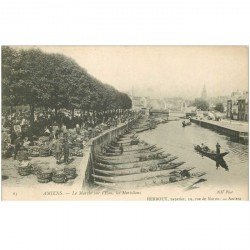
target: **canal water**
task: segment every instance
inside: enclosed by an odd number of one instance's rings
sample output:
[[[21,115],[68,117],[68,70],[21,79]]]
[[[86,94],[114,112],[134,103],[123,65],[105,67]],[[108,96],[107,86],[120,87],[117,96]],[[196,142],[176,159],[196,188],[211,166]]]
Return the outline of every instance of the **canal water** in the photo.
[[[203,183],[206,187],[231,188],[234,186],[248,188],[248,146],[230,141],[226,136],[220,134],[192,123],[192,125],[183,128],[181,124],[182,120],[172,121],[168,123],[158,125],[156,129],[140,133],[140,138],[151,144],[157,144],[157,146],[163,148],[165,152],[180,157],[175,161],[184,161],[186,162],[184,166],[188,168],[195,167],[194,171],[205,171],[207,182]],[[214,161],[206,157],[203,157],[194,150],[194,145],[203,143],[210,148],[215,150],[215,146],[218,141],[221,146],[221,152],[229,151],[228,155],[224,157],[229,167],[229,171],[227,171],[223,168],[220,167],[216,170],[216,165]]]

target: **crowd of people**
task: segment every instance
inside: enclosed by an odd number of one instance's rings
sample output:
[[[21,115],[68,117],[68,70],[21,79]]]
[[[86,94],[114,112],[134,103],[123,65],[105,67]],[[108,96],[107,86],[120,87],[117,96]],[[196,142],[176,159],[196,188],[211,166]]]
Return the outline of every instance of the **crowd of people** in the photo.
[[[34,121],[31,121],[29,110],[17,110],[13,113],[5,112],[2,116],[2,152],[8,157],[12,156],[15,160],[20,150],[28,145],[31,146],[41,137],[47,137],[49,142],[54,146],[54,155],[58,163],[63,155],[64,161],[66,164],[69,160],[69,134],[73,131],[76,135],[83,136],[85,142],[101,133],[105,130],[135,118],[138,114],[134,111],[130,110],[119,110],[111,110],[97,112],[93,111],[79,112],[78,110],[74,116],[71,111],[63,110],[56,113],[52,110],[43,111],[45,110],[35,111]]]

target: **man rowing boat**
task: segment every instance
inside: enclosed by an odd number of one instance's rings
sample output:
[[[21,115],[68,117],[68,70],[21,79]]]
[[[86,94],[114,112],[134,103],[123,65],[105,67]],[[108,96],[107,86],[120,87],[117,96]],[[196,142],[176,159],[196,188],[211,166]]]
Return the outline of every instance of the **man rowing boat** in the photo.
[[[221,147],[219,143],[217,141],[216,148],[216,153],[219,154],[220,154],[220,149]]]

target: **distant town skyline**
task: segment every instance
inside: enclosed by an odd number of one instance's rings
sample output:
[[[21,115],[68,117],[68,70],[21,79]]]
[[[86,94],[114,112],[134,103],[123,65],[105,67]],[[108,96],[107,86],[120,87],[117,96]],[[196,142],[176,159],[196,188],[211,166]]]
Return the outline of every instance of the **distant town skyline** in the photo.
[[[134,87],[134,93],[141,96],[150,96],[154,98],[176,97],[175,96],[191,99],[200,97],[204,86],[206,85],[207,97],[228,96],[234,91],[239,90],[244,91],[248,90],[248,46],[35,46],[48,53],[60,53],[72,58],[92,75],[104,83],[110,84],[119,90],[128,93]]]

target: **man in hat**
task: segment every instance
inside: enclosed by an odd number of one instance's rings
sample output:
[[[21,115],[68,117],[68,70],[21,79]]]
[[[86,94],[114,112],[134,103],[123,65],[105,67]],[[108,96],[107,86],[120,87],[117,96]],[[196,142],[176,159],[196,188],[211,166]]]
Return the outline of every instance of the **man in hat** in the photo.
[[[18,136],[16,140],[15,139],[14,152],[14,156],[13,157],[15,161],[17,156],[17,155],[20,150],[21,150],[22,144],[21,136]]]
[[[58,164],[61,158],[61,156],[62,146],[59,138],[57,134],[56,137],[56,139],[54,144],[55,148],[55,155],[56,161]]]

